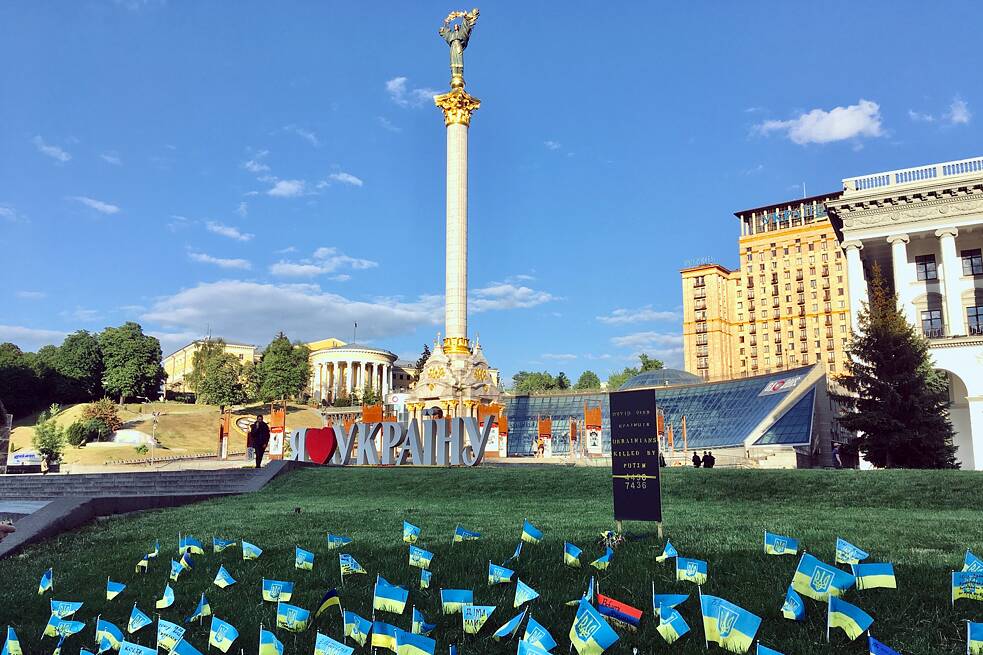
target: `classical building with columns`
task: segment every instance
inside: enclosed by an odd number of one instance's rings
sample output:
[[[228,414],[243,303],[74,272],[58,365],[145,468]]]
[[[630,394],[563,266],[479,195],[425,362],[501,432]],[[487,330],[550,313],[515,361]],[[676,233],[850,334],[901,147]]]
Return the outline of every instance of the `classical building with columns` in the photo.
[[[390,351],[361,344],[346,343],[338,339],[330,338],[306,344],[310,350],[310,360],[312,372],[310,383],[310,393],[315,402],[333,403],[339,398],[359,397],[367,386],[378,392],[385,398],[393,388],[393,369],[398,357]]]
[[[841,233],[847,263],[851,320],[854,330],[867,293],[866,280],[875,261],[892,282],[901,307],[909,321],[928,339],[934,365],[948,374],[951,400],[951,419],[956,432],[957,457],[965,469],[983,470],[983,257],[983,157],[847,178],[843,180],[843,194],[825,204],[834,225]]]

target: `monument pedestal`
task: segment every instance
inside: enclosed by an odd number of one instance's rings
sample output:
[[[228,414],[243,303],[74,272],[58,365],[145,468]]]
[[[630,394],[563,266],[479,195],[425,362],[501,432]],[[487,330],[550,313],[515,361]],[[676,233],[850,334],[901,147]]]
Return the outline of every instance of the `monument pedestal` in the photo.
[[[436,341],[431,355],[420,372],[415,386],[411,391],[406,406],[411,418],[422,419],[423,410],[439,408],[445,418],[460,417],[478,417],[478,405],[490,405],[500,400],[501,394],[493,378],[487,361],[479,344],[464,352],[446,352],[442,344]]]

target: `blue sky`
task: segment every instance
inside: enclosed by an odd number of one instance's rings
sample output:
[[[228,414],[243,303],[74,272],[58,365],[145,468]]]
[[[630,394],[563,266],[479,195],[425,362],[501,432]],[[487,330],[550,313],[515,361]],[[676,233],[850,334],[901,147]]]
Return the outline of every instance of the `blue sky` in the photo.
[[[94,330],[133,319],[160,338],[167,353],[206,333],[264,345],[281,329],[294,339],[351,338],[352,321],[359,321],[359,338],[413,359],[442,326],[445,127],[429,96],[448,87],[448,52],[435,30],[451,6],[443,3],[209,2],[86,0],[74,3],[4,3],[0,10],[0,280],[0,338],[33,350],[79,328]],[[705,258],[736,266],[738,226],[733,211],[792,198],[838,189],[845,176],[980,155],[980,51],[973,3],[948,3],[944,12],[922,3],[641,3],[620,9],[592,2],[552,3],[496,2],[482,13],[465,56],[468,90],[484,102],[470,128],[470,234],[471,336],[479,332],[490,361],[508,376],[521,368],[606,373],[626,366],[640,350],[681,366],[680,268]]]

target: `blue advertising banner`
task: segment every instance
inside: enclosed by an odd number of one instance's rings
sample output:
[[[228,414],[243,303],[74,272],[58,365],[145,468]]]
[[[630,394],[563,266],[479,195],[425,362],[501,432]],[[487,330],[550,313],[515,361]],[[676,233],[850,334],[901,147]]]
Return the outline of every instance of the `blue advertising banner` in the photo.
[[[610,404],[611,446],[614,512],[616,520],[662,521],[660,478],[660,458],[656,399],[654,389],[610,393]]]

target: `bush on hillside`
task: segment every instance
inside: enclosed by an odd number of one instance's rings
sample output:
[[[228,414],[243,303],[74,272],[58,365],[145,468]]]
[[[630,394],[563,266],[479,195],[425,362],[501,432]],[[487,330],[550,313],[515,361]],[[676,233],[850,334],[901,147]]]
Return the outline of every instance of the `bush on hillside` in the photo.
[[[98,418],[93,418],[85,422],[84,426],[86,433],[86,439],[88,442],[103,441],[108,441],[112,432],[103,420]]]
[[[64,448],[65,440],[64,429],[59,426],[53,418],[49,416],[49,412],[42,412],[36,425],[32,439],[32,444],[36,452],[50,463],[60,462]]]
[[[84,446],[87,441],[88,434],[86,429],[86,425],[80,421],[75,421],[65,431],[65,438],[70,445],[77,448]]]
[[[116,403],[107,397],[86,406],[83,413],[83,417],[88,420],[95,419],[100,419],[108,428],[111,433],[123,427],[123,422],[119,415],[119,409]]]

